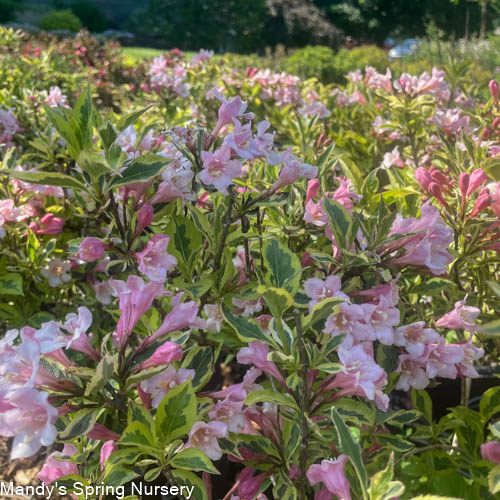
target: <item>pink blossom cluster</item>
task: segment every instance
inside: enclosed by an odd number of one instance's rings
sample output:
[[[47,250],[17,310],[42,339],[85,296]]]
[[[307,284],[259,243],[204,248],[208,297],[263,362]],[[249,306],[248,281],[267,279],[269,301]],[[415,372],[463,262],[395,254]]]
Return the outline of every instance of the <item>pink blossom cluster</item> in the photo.
[[[8,110],[0,109],[0,146],[3,145],[10,147],[13,145],[12,140],[15,134],[22,131],[22,129],[18,121],[13,113],[12,109]]]
[[[187,78],[187,70],[184,64],[173,61],[162,55],[153,60],[149,71],[150,79],[150,86],[155,92],[159,93],[165,90],[179,97],[185,97],[189,95],[190,89],[190,85],[186,82]]]

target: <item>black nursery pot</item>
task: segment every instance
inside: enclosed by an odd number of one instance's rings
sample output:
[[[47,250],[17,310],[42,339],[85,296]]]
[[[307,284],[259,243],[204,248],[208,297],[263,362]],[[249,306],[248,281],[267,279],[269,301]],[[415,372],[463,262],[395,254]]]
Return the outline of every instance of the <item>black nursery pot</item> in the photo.
[[[461,405],[461,391],[462,379],[457,378],[456,380],[442,378],[438,378],[436,386],[426,389],[432,399],[433,409],[433,417],[436,421],[447,414],[447,409]],[[481,397],[485,391],[500,384],[500,379],[494,375],[500,373],[500,369],[489,367],[476,367],[479,374],[479,378],[471,379],[471,388],[468,406],[473,410],[478,410]]]

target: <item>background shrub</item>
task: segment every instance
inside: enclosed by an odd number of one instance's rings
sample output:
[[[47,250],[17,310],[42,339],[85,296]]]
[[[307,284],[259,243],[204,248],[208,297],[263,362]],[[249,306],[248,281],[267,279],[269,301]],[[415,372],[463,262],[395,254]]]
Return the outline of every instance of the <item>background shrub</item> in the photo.
[[[304,48],[296,50],[293,54],[285,59],[283,63],[283,69],[287,72],[305,78],[315,77],[324,82],[328,82],[336,80],[337,71],[335,53],[331,48],[324,46],[308,46]]]
[[[337,71],[335,81],[343,81],[346,74],[359,68],[363,69],[368,65],[373,67],[380,72],[384,72],[389,64],[388,56],[385,50],[379,48],[373,45],[366,45],[350,49],[343,48],[335,55],[335,67]]]
[[[56,30],[67,30],[73,32],[78,32],[82,28],[82,24],[79,18],[69,9],[65,10],[52,10],[45,16],[44,16],[40,22],[40,28],[47,31]]]

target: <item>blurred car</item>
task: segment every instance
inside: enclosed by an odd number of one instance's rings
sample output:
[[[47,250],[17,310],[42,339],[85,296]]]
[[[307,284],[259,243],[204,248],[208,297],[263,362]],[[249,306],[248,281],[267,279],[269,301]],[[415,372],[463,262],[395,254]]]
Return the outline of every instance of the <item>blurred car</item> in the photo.
[[[401,43],[395,46],[390,50],[388,54],[390,59],[395,59],[413,55],[418,51],[418,48],[421,43],[421,41],[413,38],[405,40]]]

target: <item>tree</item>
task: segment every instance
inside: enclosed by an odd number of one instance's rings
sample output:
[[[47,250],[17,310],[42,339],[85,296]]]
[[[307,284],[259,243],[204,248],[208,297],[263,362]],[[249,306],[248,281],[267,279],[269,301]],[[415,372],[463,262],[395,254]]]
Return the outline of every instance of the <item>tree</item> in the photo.
[[[11,21],[15,19],[15,15],[17,10],[22,6],[23,0],[0,0],[0,21],[2,23]]]

